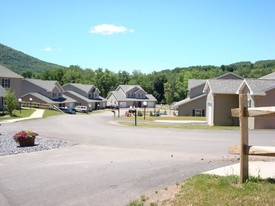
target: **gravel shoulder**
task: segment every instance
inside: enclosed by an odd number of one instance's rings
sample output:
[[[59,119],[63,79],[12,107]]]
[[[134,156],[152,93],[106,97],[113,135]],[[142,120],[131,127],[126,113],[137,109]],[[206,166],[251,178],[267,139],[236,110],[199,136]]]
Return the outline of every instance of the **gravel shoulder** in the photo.
[[[63,147],[69,147],[70,143],[64,140],[60,139],[46,138],[40,137],[38,136],[35,141],[35,146],[27,147],[19,147],[18,145],[13,139],[14,132],[5,132],[0,134],[0,156],[11,155],[22,153],[27,153],[40,151],[47,150],[55,149]]]

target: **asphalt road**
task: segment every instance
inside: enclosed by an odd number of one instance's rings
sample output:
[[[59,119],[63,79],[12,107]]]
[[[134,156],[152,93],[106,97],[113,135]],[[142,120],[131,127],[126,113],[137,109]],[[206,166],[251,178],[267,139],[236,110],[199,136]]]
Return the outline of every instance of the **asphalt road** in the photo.
[[[228,146],[239,143],[239,131],[233,130],[222,131],[218,130],[186,130],[154,128],[130,127],[122,126],[110,123],[116,121],[111,112],[88,115],[64,115],[51,117],[43,119],[25,121],[16,123],[2,124],[1,131],[33,130],[43,137],[56,138],[61,138],[73,143],[72,147],[46,151],[0,157],[0,205],[4,206],[71,205],[91,205],[96,206],[115,205],[126,205],[129,201],[139,198],[142,194],[146,194],[181,181],[193,175],[223,166],[231,164],[234,157],[228,154]],[[250,132],[250,144],[255,145],[275,145],[274,130],[258,130]]]

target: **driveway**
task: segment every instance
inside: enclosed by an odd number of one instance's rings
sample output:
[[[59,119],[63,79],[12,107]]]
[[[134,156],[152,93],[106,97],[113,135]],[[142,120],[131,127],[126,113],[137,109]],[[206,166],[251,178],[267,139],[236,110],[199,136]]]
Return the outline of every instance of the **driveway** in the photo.
[[[1,125],[1,131],[18,131],[22,129],[33,130],[43,137],[56,138],[61,138],[73,143],[72,147],[46,151],[0,157],[0,205],[25,206],[48,205],[101,205],[126,205],[129,201],[139,198],[142,194],[146,194],[181,181],[193,175],[223,166],[231,164],[234,156],[228,156],[228,146],[239,143],[239,131],[197,130],[184,130],[155,128],[127,127],[111,123],[116,121],[111,112],[89,115],[64,115],[35,120],[6,124]],[[260,130],[250,132],[250,143],[256,145],[275,145],[274,130]]]

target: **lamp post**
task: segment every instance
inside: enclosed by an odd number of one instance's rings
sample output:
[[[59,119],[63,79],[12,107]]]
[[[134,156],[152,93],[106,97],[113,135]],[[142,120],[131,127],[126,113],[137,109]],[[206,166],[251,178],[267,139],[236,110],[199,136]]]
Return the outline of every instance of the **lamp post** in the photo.
[[[20,97],[18,100],[19,104],[20,113],[21,115],[21,107],[22,99]]]
[[[135,126],[137,126],[137,117],[138,109],[136,108],[134,109],[135,117]]]
[[[146,112],[147,102],[145,101],[143,102],[144,112],[144,119],[145,121]]]
[[[31,108],[31,104],[33,99],[31,98],[29,98],[30,104],[30,110]]]

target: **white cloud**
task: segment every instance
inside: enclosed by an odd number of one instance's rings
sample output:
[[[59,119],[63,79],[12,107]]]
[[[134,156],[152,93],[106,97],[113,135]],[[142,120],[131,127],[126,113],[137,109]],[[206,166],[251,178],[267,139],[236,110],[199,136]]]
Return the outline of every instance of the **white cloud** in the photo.
[[[134,31],[133,29],[129,29],[123,26],[119,26],[110,24],[100,24],[102,25],[97,25],[91,28],[89,32],[91,33],[107,35],[110,35],[118,33],[135,32]]]
[[[46,48],[42,50],[45,52],[52,52],[54,50],[50,47],[46,47]]]

